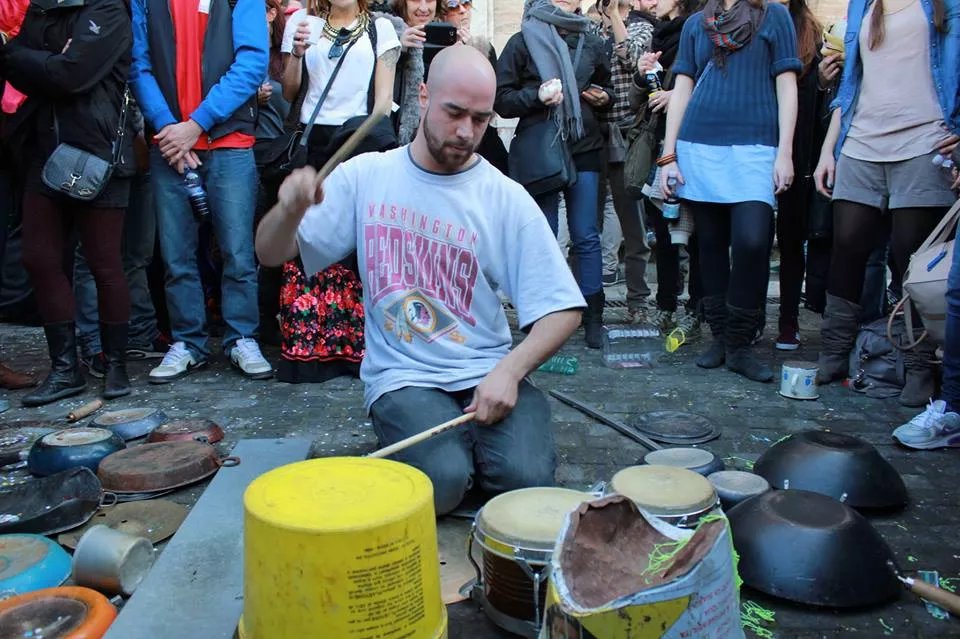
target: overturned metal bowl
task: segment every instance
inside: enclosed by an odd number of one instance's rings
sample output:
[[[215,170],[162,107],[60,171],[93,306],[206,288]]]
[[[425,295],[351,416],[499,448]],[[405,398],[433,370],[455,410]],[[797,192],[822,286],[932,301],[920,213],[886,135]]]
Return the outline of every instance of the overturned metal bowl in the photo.
[[[753,472],[765,478],[774,488],[806,490],[823,494],[843,502],[855,508],[878,509],[890,509],[904,506],[908,500],[906,488],[900,475],[887,460],[882,457],[875,447],[863,440],[849,435],[827,431],[805,431],[772,445],[755,463]]]
[[[864,517],[845,504],[821,494],[802,490],[774,490],[746,500],[728,511],[734,546],[740,557],[738,571],[745,584],[762,592],[798,603],[841,608],[874,605],[896,598],[901,588],[886,562],[893,559],[893,554],[881,536]]]

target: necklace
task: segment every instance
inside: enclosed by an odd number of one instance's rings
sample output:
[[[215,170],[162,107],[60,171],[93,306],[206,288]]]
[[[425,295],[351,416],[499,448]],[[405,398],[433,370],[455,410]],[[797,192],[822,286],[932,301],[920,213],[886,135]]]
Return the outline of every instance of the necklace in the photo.
[[[332,26],[328,20],[324,20],[323,31],[323,36],[334,43],[339,37],[342,42],[349,43],[356,39],[367,30],[369,23],[369,13],[363,12],[358,17],[357,24],[351,29],[342,28],[338,29]],[[344,31],[348,33],[340,35]]]

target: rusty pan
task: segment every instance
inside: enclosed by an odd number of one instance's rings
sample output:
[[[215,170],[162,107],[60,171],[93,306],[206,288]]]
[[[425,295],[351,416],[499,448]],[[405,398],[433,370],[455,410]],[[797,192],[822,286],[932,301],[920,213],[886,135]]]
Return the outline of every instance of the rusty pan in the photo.
[[[167,441],[184,441],[191,440],[211,444],[221,441],[224,437],[224,433],[221,427],[213,421],[206,419],[194,419],[190,420],[176,420],[158,426],[148,435],[147,442],[152,443]]]
[[[213,446],[195,441],[172,441],[145,444],[119,451],[103,459],[98,470],[98,475],[105,489],[123,495],[134,493],[157,493],[182,487],[202,480],[216,473],[221,466],[235,466],[241,462],[238,457],[226,457],[222,459]]]

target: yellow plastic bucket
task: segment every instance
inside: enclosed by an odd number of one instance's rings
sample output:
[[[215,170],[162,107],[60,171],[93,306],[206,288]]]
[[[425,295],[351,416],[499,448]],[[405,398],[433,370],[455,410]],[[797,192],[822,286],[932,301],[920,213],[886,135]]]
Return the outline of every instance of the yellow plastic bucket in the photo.
[[[242,639],[445,639],[447,635],[447,612],[441,601],[437,540],[432,485],[426,474],[409,466],[384,459],[348,458],[323,458],[296,463],[267,472],[250,484],[245,493],[244,586],[244,610],[239,629]]]

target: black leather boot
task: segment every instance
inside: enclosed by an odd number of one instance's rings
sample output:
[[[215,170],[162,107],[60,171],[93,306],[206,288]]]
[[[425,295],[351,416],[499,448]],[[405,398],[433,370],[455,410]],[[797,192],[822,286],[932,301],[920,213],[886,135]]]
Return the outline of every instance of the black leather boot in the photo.
[[[773,377],[772,369],[753,354],[753,341],[757,331],[757,326],[764,313],[759,309],[744,309],[728,305],[725,338],[726,354],[725,361],[728,369],[754,381],[766,383],[772,381]]]
[[[103,398],[108,399],[113,399],[127,395],[131,392],[130,384],[125,365],[128,336],[128,323],[122,323],[114,324],[110,323],[100,323],[101,341],[106,362],[106,372],[104,382]]]
[[[585,334],[585,340],[586,344],[589,348],[598,349],[602,347],[603,327],[603,312],[605,297],[602,289],[600,292],[586,297],[587,307],[583,315],[583,323]]]
[[[725,349],[724,340],[727,317],[727,308],[724,296],[708,296],[703,298],[702,302],[705,319],[710,327],[713,337],[713,341],[709,347],[697,357],[695,361],[697,366],[709,369],[721,367],[725,360]]]
[[[51,366],[51,370],[38,388],[24,397],[21,404],[28,407],[40,406],[81,393],[86,385],[86,380],[80,371],[74,323],[71,321],[44,326]]]

